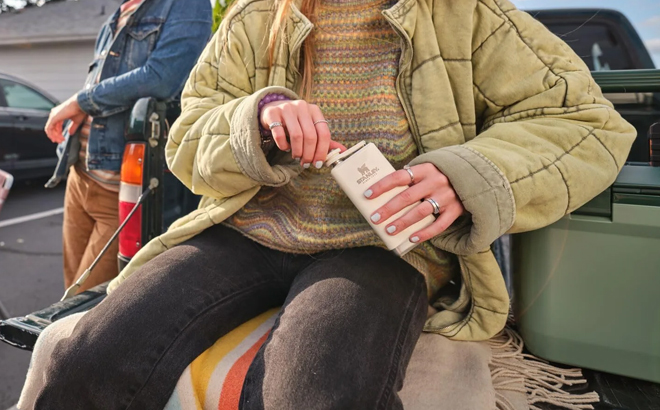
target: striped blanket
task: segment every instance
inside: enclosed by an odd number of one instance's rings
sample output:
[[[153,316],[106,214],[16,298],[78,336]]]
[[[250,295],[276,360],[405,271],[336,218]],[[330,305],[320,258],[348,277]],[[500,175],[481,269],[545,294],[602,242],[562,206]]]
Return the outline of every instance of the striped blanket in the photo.
[[[594,393],[575,395],[556,389],[546,389],[549,381],[570,385],[584,383],[579,369],[559,369],[522,354],[522,338],[509,328],[487,343],[455,342],[438,335],[423,333],[420,337],[408,367],[403,389],[398,393],[406,410],[517,410],[538,409],[537,403],[552,403],[561,408],[580,409],[594,409],[589,403],[598,402],[598,396]],[[164,410],[238,410],[242,387],[248,369],[255,356],[268,337],[276,319],[279,309],[272,309],[245,323],[220,339],[191,363],[182,374]]]
[[[538,409],[538,403],[552,403],[561,408],[574,409],[594,409],[589,403],[599,402],[596,393],[574,394],[561,390],[562,385],[584,384],[579,369],[561,369],[538,361],[523,352],[522,338],[510,329],[506,330],[488,342],[456,342],[435,334],[423,333],[418,341],[407,369],[404,385],[399,395],[406,410],[523,410]],[[245,323],[223,337],[194,360],[183,372],[164,410],[237,410],[244,379],[251,363],[274,325],[279,309],[273,309]],[[44,387],[45,380],[43,376],[54,348],[60,340],[68,338],[84,313],[79,313],[63,318],[46,328],[37,341],[17,410],[34,410],[36,397]]]
[[[174,391],[164,410],[238,410],[238,406],[244,379],[251,363],[259,349],[265,341],[276,319],[279,309],[272,309],[243,324],[219,340],[212,346],[194,360],[184,371],[178,382]]]

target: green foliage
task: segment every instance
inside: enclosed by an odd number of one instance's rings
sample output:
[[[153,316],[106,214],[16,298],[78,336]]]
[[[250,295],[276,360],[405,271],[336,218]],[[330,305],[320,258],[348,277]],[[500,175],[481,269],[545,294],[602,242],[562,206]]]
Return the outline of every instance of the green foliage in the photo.
[[[212,31],[215,32],[218,28],[227,10],[235,0],[216,0],[213,10],[213,22]]]

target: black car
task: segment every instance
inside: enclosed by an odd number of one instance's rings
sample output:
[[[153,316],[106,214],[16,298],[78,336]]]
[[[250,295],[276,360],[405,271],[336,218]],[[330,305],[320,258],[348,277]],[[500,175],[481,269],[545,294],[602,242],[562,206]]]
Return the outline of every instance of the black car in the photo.
[[[49,112],[59,102],[53,96],[24,81],[10,75],[0,74],[0,168],[12,174],[18,179],[23,179],[47,176],[52,172],[57,162],[57,157],[55,151],[55,144],[48,139],[44,131]]]

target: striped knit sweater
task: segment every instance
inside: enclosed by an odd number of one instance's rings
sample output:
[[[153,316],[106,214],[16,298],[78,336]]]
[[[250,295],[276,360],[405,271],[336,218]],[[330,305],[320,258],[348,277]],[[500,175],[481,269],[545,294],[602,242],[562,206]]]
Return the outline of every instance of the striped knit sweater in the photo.
[[[390,0],[322,0],[322,6],[317,12],[314,32],[316,44],[314,83],[311,101],[319,106],[329,123],[333,139],[349,147],[362,140],[372,141],[398,170],[419,154],[409,130],[406,117],[396,93],[395,84],[400,54],[400,40],[380,12],[391,5]],[[366,246],[385,246],[333,179],[328,168],[317,169],[310,167],[284,187],[265,187],[242,209],[225,222],[264,246],[290,253],[314,253],[332,249]],[[455,258],[438,250],[427,243],[419,246],[404,258],[426,276],[430,295],[449,280],[457,269]]]

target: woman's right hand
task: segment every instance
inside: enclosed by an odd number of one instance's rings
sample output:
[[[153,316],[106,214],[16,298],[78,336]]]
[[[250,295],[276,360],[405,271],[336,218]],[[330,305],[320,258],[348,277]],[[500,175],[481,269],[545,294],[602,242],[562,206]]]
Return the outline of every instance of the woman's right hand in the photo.
[[[331,134],[327,123],[318,105],[310,104],[303,100],[287,100],[285,101],[275,101],[267,104],[262,108],[260,121],[263,127],[268,129],[270,124],[279,121],[282,125],[271,128],[274,141],[279,149],[285,151],[291,151],[292,158],[299,161],[304,168],[309,168],[312,163],[317,168],[321,168],[329,151],[338,148],[343,152],[346,148],[341,144],[331,139]]]

